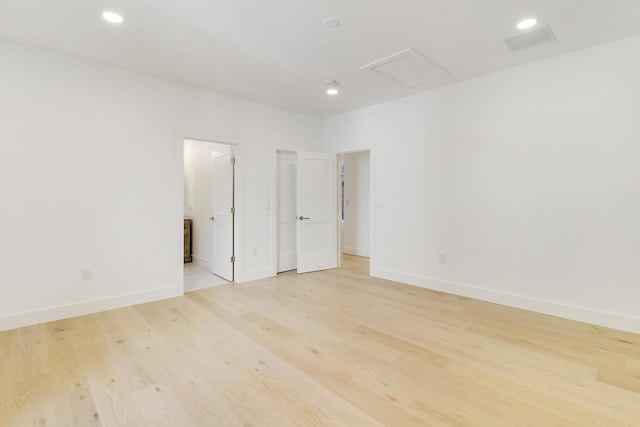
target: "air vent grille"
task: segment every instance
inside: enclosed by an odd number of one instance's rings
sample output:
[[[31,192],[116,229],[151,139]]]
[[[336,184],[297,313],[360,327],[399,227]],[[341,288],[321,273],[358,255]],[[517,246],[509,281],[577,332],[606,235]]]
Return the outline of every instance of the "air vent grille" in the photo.
[[[505,44],[513,51],[515,52],[542,44],[553,41],[556,39],[554,34],[549,25],[540,29],[536,30],[508,39],[504,40]]]

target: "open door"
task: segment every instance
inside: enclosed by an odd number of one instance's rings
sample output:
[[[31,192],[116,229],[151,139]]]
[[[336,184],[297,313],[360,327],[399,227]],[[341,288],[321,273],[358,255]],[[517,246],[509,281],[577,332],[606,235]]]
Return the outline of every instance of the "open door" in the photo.
[[[297,269],[296,231],[298,218],[297,212],[296,197],[297,188],[296,184],[297,174],[297,153],[288,151],[278,151],[277,156],[277,172],[278,176],[277,185],[278,226],[277,259],[277,273]]]
[[[297,269],[298,273],[337,268],[337,214],[336,155],[324,153],[304,152],[297,152],[297,223],[296,227],[297,243]]]
[[[213,223],[213,245],[212,272],[217,275],[229,281],[234,281],[234,247],[233,243],[234,227],[234,169],[235,159],[231,153],[214,155],[213,163],[213,216],[210,218]]]

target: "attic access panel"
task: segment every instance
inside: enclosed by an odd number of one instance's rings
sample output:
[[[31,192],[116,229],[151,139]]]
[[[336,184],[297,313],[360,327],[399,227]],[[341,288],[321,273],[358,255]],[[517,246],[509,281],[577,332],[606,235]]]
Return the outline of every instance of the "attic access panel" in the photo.
[[[364,70],[368,69],[374,71],[387,78],[405,87],[409,87],[414,85],[446,76],[450,74],[438,65],[411,48],[408,48],[401,51],[358,68]]]

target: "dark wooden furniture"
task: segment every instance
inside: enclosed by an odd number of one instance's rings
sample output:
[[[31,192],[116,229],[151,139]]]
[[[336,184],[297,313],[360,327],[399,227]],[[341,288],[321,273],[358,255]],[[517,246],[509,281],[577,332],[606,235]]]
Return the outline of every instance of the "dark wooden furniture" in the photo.
[[[184,263],[188,263],[192,262],[191,249],[191,238],[192,220],[185,218],[184,221]]]

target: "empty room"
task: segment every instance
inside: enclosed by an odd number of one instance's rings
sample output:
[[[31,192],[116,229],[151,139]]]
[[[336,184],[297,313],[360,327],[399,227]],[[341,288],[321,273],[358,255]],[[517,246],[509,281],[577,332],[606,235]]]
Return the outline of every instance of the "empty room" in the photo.
[[[0,0],[0,426],[640,426],[640,49],[640,2],[633,0],[351,0],[80,1]]]

